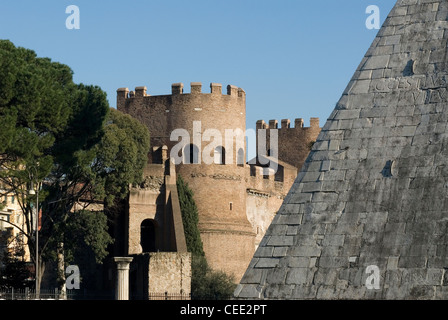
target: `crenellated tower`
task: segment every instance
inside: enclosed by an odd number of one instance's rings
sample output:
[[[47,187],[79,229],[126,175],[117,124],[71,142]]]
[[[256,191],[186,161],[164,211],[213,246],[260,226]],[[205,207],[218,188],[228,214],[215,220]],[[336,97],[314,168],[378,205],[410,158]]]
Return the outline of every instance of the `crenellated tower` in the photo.
[[[278,120],[269,120],[269,124],[262,120],[257,120],[256,127],[257,130],[266,130],[266,144],[268,156],[272,146],[270,146],[270,131],[274,129],[277,130],[278,138],[278,159],[295,167],[300,170],[310,151],[312,145],[316,140],[321,129],[319,125],[319,118],[314,117],[310,119],[310,127],[304,127],[304,121],[301,117],[294,120],[294,127],[291,127],[291,119],[282,119],[280,127]],[[258,134],[257,136],[257,146],[258,144]]]
[[[243,89],[231,85],[227,86],[227,91],[224,95],[221,84],[211,83],[209,93],[202,92],[202,83],[192,82],[190,93],[185,93],[183,83],[173,83],[171,95],[149,96],[146,87],[137,87],[133,92],[126,88],[117,89],[117,109],[139,120],[147,126],[151,134],[151,142],[150,163],[158,163],[165,157],[159,156],[162,151],[171,156],[175,155],[183,161],[176,163],[176,173],[184,178],[194,192],[195,198],[199,213],[199,226],[206,256],[212,267],[234,274],[237,279],[241,277],[254,252],[254,239],[255,235],[246,215],[246,172],[245,159],[246,149],[244,135],[246,128],[246,96]],[[188,141],[178,136],[172,136],[173,132],[188,133]],[[205,163],[207,155],[213,163]],[[237,133],[243,134],[243,140]]]

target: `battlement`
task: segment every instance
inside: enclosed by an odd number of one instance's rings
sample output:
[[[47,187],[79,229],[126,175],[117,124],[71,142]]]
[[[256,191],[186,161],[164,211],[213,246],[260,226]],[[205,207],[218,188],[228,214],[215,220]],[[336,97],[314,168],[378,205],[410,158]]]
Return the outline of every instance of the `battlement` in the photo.
[[[302,129],[307,127],[304,127],[304,122],[303,118],[297,118],[294,122],[294,128],[291,127],[291,123],[290,119],[282,119],[281,122],[281,127],[279,127],[279,123],[278,120],[269,120],[269,123],[267,123],[263,120],[258,120],[256,124],[256,129]],[[319,118],[312,117],[311,119],[310,117],[310,127],[308,128],[319,128]]]
[[[145,97],[150,96],[147,92],[147,87],[145,86],[135,87],[135,91],[131,91],[127,88],[119,88],[117,91],[117,99],[127,99]],[[243,89],[233,85],[227,85],[227,95],[232,97],[245,98],[246,94]],[[171,95],[178,95],[189,94],[184,92],[184,83],[173,83],[171,87]],[[202,92],[202,83],[198,82],[191,82],[190,85],[191,90],[190,94],[194,95],[199,94],[208,94]],[[222,94],[222,84],[216,83],[210,83],[210,94],[214,95],[218,94]]]

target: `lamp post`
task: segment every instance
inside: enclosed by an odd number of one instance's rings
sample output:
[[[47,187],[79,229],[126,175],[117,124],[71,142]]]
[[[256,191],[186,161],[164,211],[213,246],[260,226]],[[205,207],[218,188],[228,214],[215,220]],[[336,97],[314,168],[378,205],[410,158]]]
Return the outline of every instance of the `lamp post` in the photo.
[[[38,241],[39,215],[39,184],[38,184],[36,189],[38,189],[35,191],[32,186],[29,191],[29,195],[36,195],[36,206],[35,227],[35,239],[36,244],[35,251],[36,252],[35,257],[35,264],[36,262],[35,271],[35,299],[39,299],[40,294],[39,275],[39,258]]]

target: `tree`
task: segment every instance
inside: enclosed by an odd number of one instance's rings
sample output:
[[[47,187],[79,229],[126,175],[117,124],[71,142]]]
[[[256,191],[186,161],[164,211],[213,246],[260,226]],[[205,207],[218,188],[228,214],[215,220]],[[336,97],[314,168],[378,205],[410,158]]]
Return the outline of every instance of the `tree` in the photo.
[[[104,131],[104,135],[99,144],[96,145],[95,152],[96,156],[92,167],[96,174],[95,179],[96,188],[95,192],[105,199],[106,205],[111,205],[117,200],[125,199],[129,192],[129,184],[141,184],[143,177],[143,170],[148,160],[148,154],[150,146],[150,136],[148,128],[134,118],[115,109],[110,109]]]
[[[101,211],[91,211],[83,210],[69,216],[66,227],[66,231],[64,235],[64,259],[65,263],[70,264],[77,265],[82,272],[82,278],[83,288],[87,288],[91,290],[95,289],[98,277],[97,273],[98,267],[108,254],[106,247],[114,241],[107,231],[108,229],[108,220],[106,214]]]
[[[200,236],[200,232],[198,226],[199,219],[197,207],[194,200],[194,194],[182,177],[178,175],[177,182],[177,186],[182,217],[187,246],[187,250],[192,253],[192,269],[191,292],[193,298],[202,300],[207,299],[227,299],[231,297],[236,286],[232,277],[221,271],[214,271],[208,264],[203,249],[203,245]]]
[[[24,288],[29,285],[28,283],[29,279],[32,275],[24,258],[25,254],[24,245],[21,237],[17,236],[15,237],[10,237],[6,242],[5,250],[1,256],[0,266],[2,263],[4,267],[0,269],[0,288]]]
[[[233,277],[226,274],[225,272],[217,270],[213,270],[207,263],[205,256],[192,255],[192,278],[191,282],[192,294],[192,298],[196,300],[216,300],[229,299],[232,295],[236,287]]]
[[[65,188],[51,192],[44,204],[48,203],[54,206],[49,212],[57,212],[61,209],[61,218],[52,225],[52,232],[57,235],[52,237],[49,244],[52,249],[48,251],[47,258],[52,261],[64,260],[66,262],[74,261],[86,270],[84,276],[96,268],[95,264],[99,264],[107,255],[106,247],[113,241],[107,232],[108,227],[107,218],[111,218],[109,208],[129,194],[129,185],[141,182],[149,148],[149,132],[147,128],[135,119],[115,109],[110,109],[103,127],[103,134],[100,140],[89,150],[77,153],[82,155],[72,164],[68,164],[61,172],[64,179],[57,179],[59,189],[66,183]],[[105,207],[105,212],[89,212],[89,206],[97,201],[101,201]],[[62,265],[58,271],[61,285],[66,281]],[[85,206],[75,213],[70,213],[75,203],[79,206],[81,202]],[[48,201],[52,195],[56,195],[54,201]],[[68,156],[67,163],[73,160]],[[90,279],[95,277],[91,274]]]
[[[143,169],[147,162],[147,156],[150,145],[149,132],[146,126],[130,116],[115,109],[110,109],[104,128],[104,134],[98,144],[94,147],[95,158],[91,164],[92,172],[90,184],[92,185],[93,199],[104,199],[104,211],[98,212],[83,210],[69,216],[64,225],[64,257],[67,262],[77,263],[83,272],[85,282],[94,283],[96,266],[107,256],[107,246],[113,242],[107,230],[109,226],[108,219],[113,220],[112,213],[116,203],[128,197],[130,184],[140,184],[143,177]],[[88,205],[90,199],[84,199]]]
[[[20,230],[28,239],[28,243],[32,259],[36,264],[35,239],[36,219],[32,212],[32,202],[36,203],[36,198],[28,195],[29,189],[46,178],[56,166],[54,150],[56,140],[73,122],[75,112],[79,107],[77,101],[84,88],[73,83],[72,78],[72,71],[67,66],[52,62],[47,58],[37,58],[33,51],[22,48],[16,48],[11,42],[2,40],[0,44],[0,169],[0,180],[4,194],[14,194],[20,205],[26,221],[25,228]],[[45,198],[45,193],[41,192],[41,200]]]
[[[131,118],[109,108],[106,95],[99,87],[73,83],[71,69],[67,66],[53,62],[47,58],[38,58],[32,50],[15,47],[11,42],[2,40],[0,44],[0,183],[4,194],[12,193],[16,196],[26,221],[24,229],[17,226],[26,237],[33,262],[39,261],[39,269],[43,271],[43,260],[53,260],[62,255],[64,246],[70,248],[67,237],[70,218],[77,212],[75,206],[82,204],[86,210],[92,203],[103,202],[110,203],[126,194],[129,184],[141,179],[149,144],[149,134],[147,129]],[[35,248],[36,220],[33,210],[38,199],[42,214],[42,224],[39,233],[39,255],[37,260]],[[90,242],[93,253],[101,255],[101,248],[106,242]],[[31,188],[39,190],[35,196],[28,194]]]
[[[186,183],[181,176],[178,176],[177,181],[177,187],[183,223],[185,236],[186,240],[187,250],[196,256],[205,256],[198,226],[199,221],[198,210],[193,197],[193,192]]]

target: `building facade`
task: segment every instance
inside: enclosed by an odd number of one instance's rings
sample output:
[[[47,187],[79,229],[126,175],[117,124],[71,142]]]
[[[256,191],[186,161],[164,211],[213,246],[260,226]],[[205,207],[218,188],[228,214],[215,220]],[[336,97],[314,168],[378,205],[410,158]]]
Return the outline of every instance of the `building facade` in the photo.
[[[133,92],[126,88],[117,89],[117,109],[134,117],[147,126],[151,135],[151,150],[148,157],[148,166],[164,163],[169,158],[170,163],[174,163],[176,174],[182,176],[193,191],[199,214],[199,228],[207,259],[212,267],[234,275],[237,281],[241,278],[260,240],[293,183],[299,169],[309,151],[309,143],[315,140],[320,130],[318,119],[312,119],[310,128],[303,127],[303,119],[297,119],[295,128],[290,128],[289,121],[282,121],[282,129],[272,121],[272,126],[266,127],[261,120],[257,125],[257,129],[265,130],[267,137],[274,128],[279,138],[278,156],[274,157],[269,154],[270,144],[263,162],[261,157],[246,162],[246,94],[244,90],[231,85],[227,86],[227,92],[223,94],[221,84],[211,83],[209,93],[202,92],[202,83],[192,82],[190,93],[185,93],[183,83],[172,84],[172,94],[153,96],[148,94],[146,87],[137,87]],[[295,150],[296,159],[286,156],[291,149]],[[138,224],[128,226],[127,234],[131,234]],[[276,170],[270,174],[269,168],[274,162]],[[131,194],[129,208],[135,204]]]

